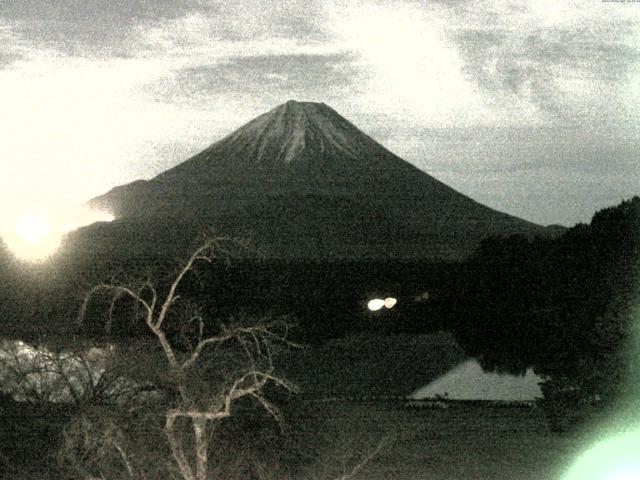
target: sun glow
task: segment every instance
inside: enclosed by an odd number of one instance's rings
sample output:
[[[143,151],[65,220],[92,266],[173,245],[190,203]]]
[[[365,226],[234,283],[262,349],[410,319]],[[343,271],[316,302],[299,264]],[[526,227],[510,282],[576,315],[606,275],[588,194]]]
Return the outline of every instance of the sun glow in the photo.
[[[28,215],[29,216],[22,217],[18,223],[16,230],[17,235],[26,242],[32,244],[36,244],[49,234],[51,229],[49,225],[42,219],[36,216]]]
[[[65,234],[82,226],[101,221],[111,221],[115,218],[109,213],[96,211],[86,208],[75,208],[52,214],[25,213],[15,215],[13,220],[2,226],[0,234],[9,249],[20,259],[34,262],[46,260],[57,251]]]
[[[584,453],[563,480],[628,480],[640,478],[640,456],[638,456],[638,446],[640,446],[640,433],[627,433],[601,442]]]
[[[30,214],[19,215],[12,225],[4,228],[7,230],[3,235],[3,239],[11,251],[19,258],[30,261],[35,261],[42,260],[48,257],[56,251],[62,239],[62,235],[57,235],[50,221],[43,216],[29,213]]]

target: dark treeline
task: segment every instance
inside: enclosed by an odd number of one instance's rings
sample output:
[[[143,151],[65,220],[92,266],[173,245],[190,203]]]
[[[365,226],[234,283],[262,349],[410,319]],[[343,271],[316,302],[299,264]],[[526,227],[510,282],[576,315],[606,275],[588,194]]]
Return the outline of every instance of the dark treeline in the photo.
[[[183,285],[180,294],[200,306],[207,318],[224,320],[241,315],[259,317],[267,315],[288,316],[297,329],[301,341],[314,342],[354,332],[370,330],[393,333],[419,333],[445,328],[448,321],[448,305],[441,301],[467,267],[463,264],[410,261],[285,261],[255,258],[236,258],[231,257],[212,264],[202,263]],[[74,320],[84,295],[93,286],[100,283],[135,285],[149,278],[162,295],[181,264],[181,259],[130,255],[122,251],[117,255],[80,260],[66,259],[32,266],[13,260],[7,252],[3,258],[1,297],[3,334],[29,337],[49,333],[64,333],[75,330]],[[367,302],[374,297],[384,298],[389,296],[397,298],[399,304],[392,310],[368,312]],[[104,322],[104,305],[94,305],[93,325],[89,324],[87,333],[98,335]],[[119,334],[128,335],[136,332],[135,323],[115,322],[123,329]],[[131,316],[125,301],[117,310],[122,317]]]
[[[471,355],[479,358],[485,367],[499,371],[520,372],[531,366],[548,381],[542,386],[546,399],[575,397],[573,401],[587,403],[598,399],[601,405],[609,405],[613,399],[623,399],[630,393],[628,379],[634,364],[629,349],[633,347],[634,318],[640,305],[640,198],[636,197],[619,205],[596,213],[589,225],[579,224],[555,240],[542,239],[528,240],[519,236],[486,240],[469,264],[458,288],[450,292],[452,329],[465,350]]]
[[[270,261],[237,261],[199,266],[197,274],[189,277],[180,292],[182,296],[199,305],[207,318],[225,321],[232,317],[287,316],[290,324],[296,327],[294,336],[305,343],[313,343],[355,332],[374,331],[381,333],[421,333],[445,328],[445,302],[436,302],[454,285],[464,266],[459,264],[432,264],[399,262],[282,262]],[[397,298],[399,302],[394,309],[371,312],[367,309],[367,302],[373,298],[384,298],[391,296]],[[161,279],[157,284],[160,291],[166,290],[167,284],[163,279],[171,279],[172,265],[163,265],[155,275]],[[96,315],[97,332],[105,319]],[[121,314],[130,316],[123,301]],[[95,310],[105,312],[104,308],[98,305]],[[135,331],[123,331],[127,336]],[[69,319],[75,315],[70,311]],[[130,322],[119,322],[124,326]]]

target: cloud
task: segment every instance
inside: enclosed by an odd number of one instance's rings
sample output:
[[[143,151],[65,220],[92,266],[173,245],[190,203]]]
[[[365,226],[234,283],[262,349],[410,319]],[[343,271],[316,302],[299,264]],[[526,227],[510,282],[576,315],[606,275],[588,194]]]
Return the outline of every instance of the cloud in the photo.
[[[621,89],[625,89],[637,73],[637,67],[640,56],[640,26],[637,13],[631,12],[626,16],[616,9],[607,6],[568,2],[562,4],[545,2],[505,2],[496,0],[487,3],[487,8],[451,8],[448,12],[452,19],[448,34],[459,50],[463,63],[463,73],[491,96],[495,109],[510,103],[518,105],[518,110],[527,104],[536,108],[541,118],[548,122],[584,121],[596,114],[601,117],[619,117],[629,113],[626,102],[618,102]]]
[[[4,69],[21,60],[25,59],[25,55],[21,52],[15,49],[11,49],[5,48],[0,47],[0,70]],[[2,40],[0,37],[0,41]]]
[[[113,22],[117,21],[121,22],[167,17],[174,17],[182,15],[186,11],[201,7],[207,2],[184,0],[155,0],[151,2],[144,0],[112,0],[108,2],[101,0],[84,0],[80,2],[76,0],[57,0],[53,2],[47,2],[39,0],[22,0],[18,2],[7,2],[3,9],[3,16],[20,20],[37,21],[60,21],[73,22],[90,21],[100,17]]]
[[[10,24],[4,22],[0,18],[0,70],[8,67],[17,62],[26,59],[28,52],[28,48],[23,44],[18,36],[13,30]]]
[[[597,209],[614,204],[638,194],[640,171],[637,167],[637,153],[640,149],[640,137],[630,137],[623,131],[613,129],[596,135],[577,126],[568,125],[564,127],[550,126],[518,128],[488,127],[437,129],[398,129],[393,133],[379,131],[374,134],[394,151],[423,170],[482,203],[541,224],[560,223],[571,225],[579,221],[587,222]]]
[[[130,52],[131,37],[129,31],[131,22],[127,20],[119,20],[102,15],[95,15],[81,8],[76,8],[74,15],[66,15],[67,10],[63,8],[68,2],[62,2],[60,9],[56,8],[57,2],[38,2],[41,8],[31,10],[20,8],[23,2],[12,2],[12,9],[4,10],[0,15],[5,22],[10,24],[15,35],[20,37],[23,42],[33,49],[54,51],[64,55],[94,57],[128,56]]]
[[[316,40],[323,38],[321,24],[313,20],[322,12],[321,2],[312,2],[301,0],[290,1],[285,4],[267,3],[257,0],[242,0],[233,2],[193,0],[157,0],[153,2],[142,0],[87,0],[80,3],[76,0],[58,0],[54,2],[45,2],[34,0],[11,2],[0,14],[0,18],[11,23],[16,31],[38,48],[53,49],[68,55],[91,57],[129,57],[142,54],[167,53],[167,48],[185,52],[186,48],[211,46],[215,41],[235,41],[259,39],[270,37]]]
[[[347,7],[333,11],[329,21],[333,29],[336,43],[358,56],[359,73],[353,83],[361,88],[355,101],[361,110],[373,105],[377,112],[387,112],[396,118],[415,125],[427,123],[444,127],[461,123],[492,122],[492,113],[486,107],[484,100],[475,85],[463,77],[461,59],[455,47],[446,38],[447,16],[431,5],[423,6],[416,2],[355,2]]]
[[[303,54],[281,54],[234,57],[223,57],[214,62],[188,66],[175,72],[172,78],[163,80],[149,86],[149,90],[155,98],[200,105],[205,105],[215,98],[222,96],[244,99],[248,104],[258,102],[262,108],[270,108],[291,98],[302,100],[323,100],[328,102],[350,93],[356,69],[352,64],[354,57],[349,54]]]
[[[376,103],[381,109],[413,118],[413,123],[428,122],[435,124],[549,124],[598,115],[610,118],[637,113],[636,92],[629,88],[637,79],[640,10],[614,4],[585,4],[581,2],[498,0],[462,2],[453,0],[432,2],[412,1],[340,1],[296,0],[284,3],[247,0],[232,2],[197,0],[117,0],[106,2],[99,0],[60,0],[53,2],[27,0],[8,3],[0,15],[22,42],[37,50],[52,50],[68,56],[109,59],[155,58],[172,63],[175,70],[215,67],[223,58],[242,57],[257,59],[270,55],[286,61],[286,55],[351,53],[353,96],[360,106]],[[23,59],[24,53],[1,46],[0,66]],[[249,77],[247,81],[300,76],[296,71]],[[322,90],[325,76],[321,75],[316,90]],[[16,36],[8,44],[16,46]]]
[[[601,42],[588,31],[536,31],[521,35],[510,32],[487,32],[483,30],[466,30],[456,37],[465,62],[464,73],[490,94],[532,103],[555,118],[565,121],[592,113],[584,110],[588,103],[596,104],[601,113],[603,107],[614,112],[623,105],[613,104],[610,109],[599,103],[604,94],[611,103],[616,101],[615,89],[628,83],[632,77],[634,68],[640,59],[640,50],[623,44]]]

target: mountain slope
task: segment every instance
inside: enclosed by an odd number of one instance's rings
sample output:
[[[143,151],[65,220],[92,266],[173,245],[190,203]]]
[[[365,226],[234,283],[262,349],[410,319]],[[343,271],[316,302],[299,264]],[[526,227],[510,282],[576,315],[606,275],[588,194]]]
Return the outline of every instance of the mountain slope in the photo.
[[[456,259],[467,256],[484,236],[500,234],[544,234],[544,228],[488,208],[464,196],[391,153],[325,104],[290,101],[258,117],[190,159],[148,181],[138,181],[115,189],[90,201],[92,207],[112,212],[119,220],[107,228],[112,230],[124,225],[133,233],[129,238],[135,241],[135,224],[140,225],[140,243],[149,230],[158,229],[170,237],[172,246],[176,244],[176,235],[169,233],[177,228],[189,238],[187,225],[213,225],[218,232],[250,238],[268,256],[294,258],[423,258]]]

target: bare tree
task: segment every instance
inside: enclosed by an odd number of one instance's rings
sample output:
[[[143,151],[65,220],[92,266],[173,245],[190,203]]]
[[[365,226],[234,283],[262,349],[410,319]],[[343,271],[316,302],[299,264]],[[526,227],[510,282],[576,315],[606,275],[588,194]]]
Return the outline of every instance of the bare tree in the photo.
[[[276,345],[293,345],[287,338],[286,326],[283,322],[264,319],[251,325],[245,321],[228,324],[217,323],[214,334],[207,333],[211,330],[199,309],[180,297],[180,288],[189,275],[197,275],[196,266],[201,263],[211,263],[226,252],[224,245],[227,239],[214,239],[206,242],[196,249],[177,273],[165,294],[161,295],[154,284],[149,279],[134,287],[107,283],[96,285],[86,295],[79,312],[79,321],[84,322],[90,302],[97,296],[106,294],[110,300],[106,328],[111,329],[117,301],[128,299],[135,304],[137,315],[156,339],[164,358],[168,382],[176,393],[176,400],[164,408],[164,432],[172,457],[183,480],[207,480],[211,437],[211,424],[232,415],[238,399],[250,397],[256,400],[277,420],[281,419],[280,410],[264,396],[264,388],[271,383],[292,391],[295,387],[276,375],[273,364],[273,352]],[[234,371],[218,372],[222,384],[212,387],[205,371],[211,368],[211,354],[221,350],[232,342],[242,354],[242,367]],[[119,453],[126,465],[128,474],[132,476],[132,463],[121,447]],[[191,430],[190,440],[179,434],[179,423]],[[182,332],[179,338],[169,332],[169,323],[174,327],[177,321],[179,328],[170,330]],[[109,441],[113,447],[121,446],[122,442],[112,442],[117,436],[110,432]]]

